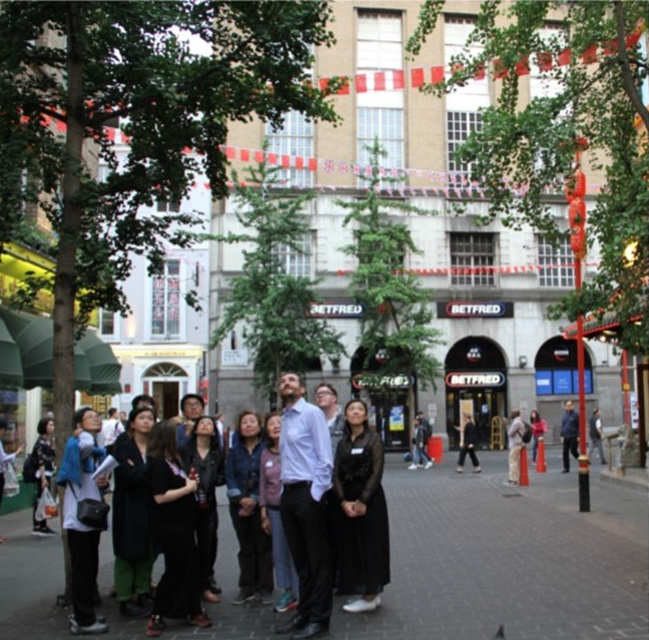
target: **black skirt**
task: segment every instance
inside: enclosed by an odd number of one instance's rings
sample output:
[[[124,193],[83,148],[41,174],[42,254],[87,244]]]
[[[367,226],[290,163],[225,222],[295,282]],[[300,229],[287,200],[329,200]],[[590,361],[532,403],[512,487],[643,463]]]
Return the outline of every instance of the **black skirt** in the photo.
[[[341,508],[339,513],[337,554],[338,572],[338,591],[339,595],[368,594],[375,594],[383,591],[383,587],[390,583],[390,558],[389,527],[387,507],[384,491],[380,485],[367,503],[366,516],[354,518],[346,517]],[[364,482],[343,484],[345,501],[354,501],[360,496],[365,484]]]

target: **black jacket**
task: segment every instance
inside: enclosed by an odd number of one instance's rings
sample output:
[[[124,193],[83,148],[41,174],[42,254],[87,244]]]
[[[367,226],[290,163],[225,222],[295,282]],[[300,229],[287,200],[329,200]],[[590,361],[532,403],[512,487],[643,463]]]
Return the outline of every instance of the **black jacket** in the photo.
[[[209,503],[216,503],[215,487],[225,485],[225,473],[224,469],[225,461],[225,456],[220,446],[218,434],[212,438],[212,445],[206,457],[203,460],[198,453],[196,445],[196,438],[193,434],[189,440],[180,450],[180,454],[187,472],[194,468],[199,476],[199,483],[200,487],[204,492]]]

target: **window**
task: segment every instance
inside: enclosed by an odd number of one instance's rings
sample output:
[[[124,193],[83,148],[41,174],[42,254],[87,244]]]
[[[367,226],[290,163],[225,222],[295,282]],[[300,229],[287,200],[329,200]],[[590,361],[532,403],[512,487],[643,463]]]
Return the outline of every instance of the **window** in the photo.
[[[280,262],[280,267],[285,274],[297,277],[310,277],[310,261],[311,241],[309,236],[305,236],[305,238],[301,241],[299,251],[285,244],[281,244],[277,245],[273,253],[277,256]]]
[[[163,274],[152,278],[153,293],[152,300],[152,320],[151,333],[153,337],[172,339],[178,339],[180,335],[180,304],[181,300],[180,283],[180,260],[170,260],[165,263]]]
[[[112,339],[118,338],[118,329],[117,314],[111,311],[100,309],[99,312],[99,332],[103,338]]]
[[[403,110],[404,90],[389,90],[394,86],[387,78],[393,78],[392,74],[386,73],[386,90],[374,91],[375,74],[379,72],[399,72],[403,70],[403,51],[402,16],[400,12],[360,11],[358,12],[357,53],[357,74],[365,76],[367,83],[367,91],[357,93],[357,159],[362,168],[369,165],[370,155],[366,148],[373,145],[376,137],[387,154],[380,160],[381,166],[392,169],[400,169],[404,167],[404,125]],[[358,179],[359,186],[365,186],[367,181]],[[383,186],[398,186],[398,183],[390,182]]]
[[[495,255],[495,238],[494,234],[480,233],[475,234],[469,233],[453,233],[451,237],[451,267],[452,271],[451,280],[452,285],[482,287],[494,286],[494,277],[493,270],[487,270],[486,267],[493,267]]]
[[[471,132],[475,130],[480,131],[482,127],[482,121],[481,114],[477,112],[471,112],[449,111],[447,114],[447,167],[450,174],[450,181],[453,182],[455,174],[461,176],[470,172],[470,165],[455,161],[455,152],[468,138]]]
[[[539,235],[538,242],[538,248],[539,264],[541,268],[539,274],[539,282],[541,287],[554,287],[571,288],[575,287],[574,266],[573,268],[574,258],[570,245],[570,241],[569,237],[562,238],[559,247],[555,248],[545,237]]]
[[[170,201],[162,199],[157,199],[157,212],[165,212],[176,213],[180,212],[180,201]]]
[[[313,124],[307,120],[305,115],[295,111],[287,113],[282,127],[274,130],[269,124],[267,128],[268,146],[268,152],[277,154],[278,156],[285,155],[293,157],[301,157],[307,159],[313,155]],[[313,183],[313,172],[306,169],[287,168],[282,170],[277,174],[282,186],[310,187]]]

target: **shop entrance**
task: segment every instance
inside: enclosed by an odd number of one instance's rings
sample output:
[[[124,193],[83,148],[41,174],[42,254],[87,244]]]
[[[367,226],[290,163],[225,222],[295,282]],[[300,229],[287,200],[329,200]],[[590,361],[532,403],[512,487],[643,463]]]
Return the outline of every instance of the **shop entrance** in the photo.
[[[149,394],[154,398],[158,412],[158,419],[168,419],[180,414],[180,398],[186,393],[188,378],[186,371],[175,363],[159,363],[148,368],[144,373],[143,388],[145,393]]]
[[[460,426],[463,413],[470,413],[477,427],[479,436],[479,447],[483,449],[490,448],[492,441],[492,419],[496,416],[505,417],[507,413],[507,381],[505,360],[499,346],[488,338],[480,337],[469,337],[458,342],[450,350],[445,361],[446,379],[446,427],[449,440],[449,448],[456,450],[459,446],[459,431],[455,428]]]

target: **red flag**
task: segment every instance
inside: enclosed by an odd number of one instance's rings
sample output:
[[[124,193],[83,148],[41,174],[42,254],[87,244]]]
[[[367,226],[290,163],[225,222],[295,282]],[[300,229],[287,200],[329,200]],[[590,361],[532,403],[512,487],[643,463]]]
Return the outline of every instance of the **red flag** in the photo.
[[[295,168],[298,169],[304,169],[304,158],[299,156],[295,158]]]
[[[444,66],[436,66],[431,69],[432,84],[438,84],[444,82]]]
[[[262,163],[264,160],[264,155],[263,151],[255,151],[254,156],[254,160],[258,163]]]
[[[273,153],[268,153],[267,158],[268,163],[273,165],[277,164],[277,154]]]
[[[308,170],[311,171],[316,171],[317,169],[317,159],[315,158],[309,158],[308,163]]]
[[[322,78],[320,79],[319,80],[319,85],[320,89],[323,93],[327,93],[328,91],[329,82],[329,78]]]
[[[552,60],[552,56],[550,52],[545,51],[543,52],[537,52],[536,57],[537,63],[541,72],[548,71],[552,70],[553,65]]]
[[[404,72],[401,70],[393,71],[393,89],[404,89]]]
[[[249,161],[249,150],[245,149],[241,149],[240,154],[240,159],[245,162]]]
[[[225,149],[225,154],[228,159],[235,159],[236,157],[236,149],[233,147],[227,146]]]
[[[359,93],[367,92],[367,80],[365,74],[357,74],[355,77],[356,92]]]
[[[423,86],[425,81],[424,78],[424,68],[411,69],[411,85],[415,88]]]
[[[494,79],[504,79],[508,77],[508,69],[504,65],[500,58],[496,58],[493,60],[494,70]]]
[[[385,80],[385,72],[376,72],[374,75],[374,91],[381,91],[386,89]]]
[[[480,63],[480,64],[476,66],[476,70],[474,75],[474,79],[477,80],[484,80],[486,75],[485,71],[485,67],[483,63]]]
[[[593,45],[585,50],[582,56],[582,60],[585,65],[597,62],[597,46]]]
[[[342,84],[337,93],[339,95],[349,95],[350,92],[349,79],[347,76],[339,78],[342,82]]]
[[[281,158],[281,166],[285,168],[290,168],[290,156],[288,155],[282,155]]]
[[[603,53],[606,55],[613,55],[618,53],[618,45],[617,40],[608,40],[603,42]]]
[[[641,36],[642,29],[637,27],[630,34],[626,36],[625,41],[626,47],[630,49],[634,47],[638,42]]]
[[[571,59],[571,55],[572,53],[571,49],[566,49],[558,54],[558,65],[561,66],[565,66],[569,64]]]

